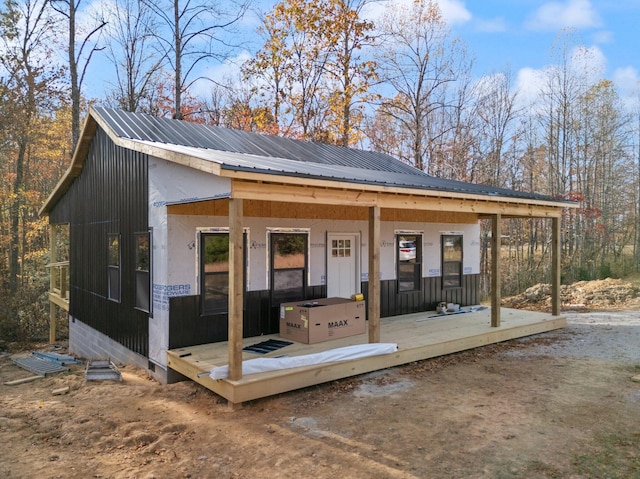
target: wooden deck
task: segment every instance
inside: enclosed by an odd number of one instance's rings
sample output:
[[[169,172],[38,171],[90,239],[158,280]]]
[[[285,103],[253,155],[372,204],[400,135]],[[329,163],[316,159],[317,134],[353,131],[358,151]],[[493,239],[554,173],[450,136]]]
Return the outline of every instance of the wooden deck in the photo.
[[[234,404],[347,377],[495,343],[566,327],[566,318],[545,313],[501,308],[501,327],[491,328],[491,312],[488,308],[478,311],[440,317],[433,311],[386,318],[381,319],[381,342],[398,344],[398,351],[390,354],[247,375],[237,381],[225,379],[213,380],[207,373],[216,367],[228,364],[228,343],[224,342],[181,348],[167,351],[168,366],[223,397]],[[340,347],[367,343],[369,337],[365,334],[309,345],[295,342],[288,346],[265,355],[243,352],[243,360],[259,357],[294,356],[316,353]],[[281,339],[277,334],[243,339],[243,347],[270,339]]]

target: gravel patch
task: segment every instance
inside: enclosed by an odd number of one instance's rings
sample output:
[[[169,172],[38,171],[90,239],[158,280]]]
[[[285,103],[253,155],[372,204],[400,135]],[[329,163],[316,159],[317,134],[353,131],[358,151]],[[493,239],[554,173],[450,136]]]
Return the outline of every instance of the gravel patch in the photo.
[[[508,357],[529,356],[545,356],[608,360],[626,363],[640,363],[640,311],[622,311],[573,312],[569,311],[562,314],[567,318],[568,328],[520,339],[522,343],[535,342],[535,347],[520,349],[516,348],[505,351],[501,354]]]

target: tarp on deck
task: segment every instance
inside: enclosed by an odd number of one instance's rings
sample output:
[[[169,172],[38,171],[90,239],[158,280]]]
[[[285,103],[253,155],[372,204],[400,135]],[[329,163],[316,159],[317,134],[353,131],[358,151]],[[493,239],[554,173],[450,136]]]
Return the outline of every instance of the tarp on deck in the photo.
[[[242,366],[242,374],[245,375],[277,370],[341,361],[356,359],[371,356],[391,353],[396,352],[398,348],[397,344],[391,343],[371,343],[344,347],[307,355],[289,357],[265,358],[257,358],[243,361]],[[212,369],[209,376],[214,379],[223,379],[228,377],[228,366],[226,365]]]

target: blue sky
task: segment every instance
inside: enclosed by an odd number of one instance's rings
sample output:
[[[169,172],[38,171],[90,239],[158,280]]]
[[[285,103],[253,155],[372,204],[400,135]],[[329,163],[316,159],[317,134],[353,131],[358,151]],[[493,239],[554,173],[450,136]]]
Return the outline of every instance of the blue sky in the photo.
[[[640,77],[640,28],[635,21],[640,18],[640,0],[438,0],[444,17],[455,35],[463,39],[475,58],[474,75],[478,77],[507,70],[512,73],[520,90],[524,92],[536,90],[540,71],[555,62],[551,50],[561,32],[570,30],[578,43],[589,49],[590,65],[598,71],[600,76],[614,81],[621,97],[625,98],[637,93]],[[104,84],[104,70],[99,67],[100,72],[95,75],[89,74],[85,87],[90,96],[103,96],[102,91],[107,88]],[[232,61],[227,64],[207,67],[206,75],[218,78],[235,70],[238,61]],[[258,25],[256,16],[248,16],[242,23],[243,33],[250,38],[257,39],[255,31]],[[267,11],[275,4],[276,0],[253,0],[262,11]],[[403,4],[412,0],[388,0],[377,4],[394,3],[401,9]],[[246,59],[252,52],[244,50],[235,60]],[[197,90],[206,88],[203,83]]]
[[[551,50],[559,34],[564,31],[572,32],[580,44],[589,49],[594,67],[600,70],[602,76],[615,82],[622,96],[627,96],[638,87],[640,64],[638,49],[640,45],[640,33],[637,21],[640,17],[640,0],[561,0],[549,1],[523,0],[440,0],[441,7],[455,33],[466,41],[476,58],[476,74],[489,74],[495,71],[510,69],[523,83],[532,71],[537,71],[553,63],[554,59]]]

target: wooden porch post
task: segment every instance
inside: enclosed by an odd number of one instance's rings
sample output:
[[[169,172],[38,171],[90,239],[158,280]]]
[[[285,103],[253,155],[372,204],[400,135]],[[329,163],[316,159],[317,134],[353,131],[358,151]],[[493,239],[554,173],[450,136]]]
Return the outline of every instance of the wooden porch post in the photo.
[[[368,303],[367,307],[369,327],[368,325],[369,343],[380,343],[380,215],[380,206],[373,206],[369,208],[369,231],[368,240],[369,244],[368,251]]]
[[[561,223],[561,217],[554,217],[552,220],[552,315],[559,315],[561,308],[561,297],[560,293],[561,273],[561,231],[560,227]]]
[[[50,258],[49,263],[52,264],[56,263],[58,254],[57,247],[57,228],[56,224],[49,224],[50,238]],[[49,343],[53,344],[56,342],[57,330],[56,317],[56,306],[54,302],[50,300],[50,320]],[[53,292],[55,285],[55,274],[52,267],[49,268],[50,278],[50,293]]]
[[[229,366],[228,379],[233,380],[238,380],[242,378],[242,348],[243,326],[243,293],[244,277],[243,250],[244,246],[243,239],[243,199],[229,198],[229,274],[228,315],[228,360]]]
[[[501,320],[500,316],[501,302],[501,279],[500,275],[501,265],[501,214],[499,213],[492,217],[492,241],[491,245],[492,257],[492,270],[491,293],[491,327],[499,327]]]

